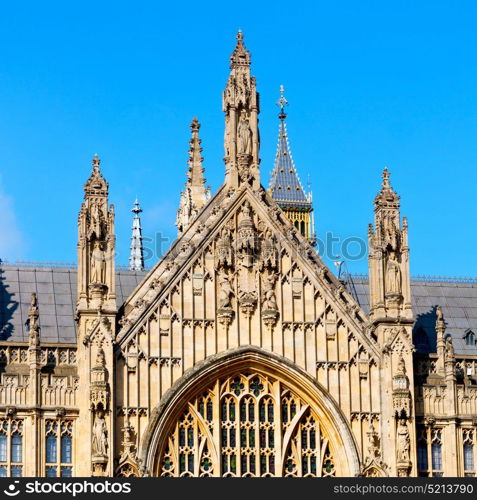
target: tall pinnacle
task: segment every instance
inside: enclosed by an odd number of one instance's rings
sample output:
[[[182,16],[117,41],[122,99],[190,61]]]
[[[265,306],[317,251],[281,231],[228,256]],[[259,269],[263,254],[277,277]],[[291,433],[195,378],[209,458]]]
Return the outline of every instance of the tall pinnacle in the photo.
[[[274,168],[271,177],[269,187],[272,197],[285,212],[298,230],[307,238],[313,241],[314,233],[312,211],[311,193],[305,193],[294,164],[290,148],[287,130],[285,107],[289,104],[284,94],[284,88],[282,84],[280,87],[280,97],[276,103],[280,110],[278,117],[280,121],[279,126],[279,131],[278,144]]]
[[[230,188],[235,189],[244,184],[248,184],[254,189],[260,188],[259,156],[260,138],[258,128],[259,98],[256,88],[256,81],[250,72],[251,55],[244,45],[243,38],[243,33],[239,30],[235,47],[230,57],[230,73],[223,93],[222,108],[225,114],[225,126],[224,145],[225,155],[224,160],[226,167],[226,183]]]
[[[181,200],[177,215],[176,223],[179,234],[182,234],[190,223],[206,203],[210,197],[210,189],[205,187],[204,169],[202,165],[203,159],[201,155],[202,150],[199,135],[200,124],[195,116],[190,126],[191,132],[191,138],[189,143],[187,181],[185,185],[185,189],[181,194]]]
[[[383,179],[381,188],[374,200],[375,210],[379,209],[381,207],[395,208],[399,208],[399,202],[400,198],[396,191],[395,192],[390,183],[390,174],[388,168],[384,167],[382,175],[382,179]]]
[[[144,270],[144,255],[142,239],[142,230],[140,218],[140,214],[142,211],[139,204],[139,202],[136,198],[133,209],[131,210],[134,214],[130,249],[129,266],[129,270],[140,271]]]

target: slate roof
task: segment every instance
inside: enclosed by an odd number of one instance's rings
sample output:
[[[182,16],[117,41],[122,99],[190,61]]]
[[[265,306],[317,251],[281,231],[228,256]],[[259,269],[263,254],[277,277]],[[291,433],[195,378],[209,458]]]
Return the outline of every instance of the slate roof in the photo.
[[[28,333],[26,326],[32,291],[37,293],[40,314],[41,340],[46,343],[76,343],[74,315],[76,296],[76,267],[41,267],[0,265],[0,340],[21,341],[28,342]],[[452,336],[456,355],[477,355],[477,345],[466,345],[465,336],[470,329],[477,337],[477,282],[453,281],[420,281],[412,281],[411,287],[415,317],[414,340],[419,352],[435,352],[436,333],[435,326],[437,304],[442,306],[448,334]],[[116,288],[118,307],[122,304],[146,275],[147,271],[118,270],[116,274]],[[365,312],[369,312],[368,280],[362,277],[352,279],[358,301]]]
[[[41,329],[41,341],[47,343],[76,343],[76,337],[74,315],[76,303],[76,268],[60,268],[8,266],[2,265],[0,269],[0,340],[23,341],[28,341],[28,333],[26,326],[32,291],[37,293],[40,317],[39,321]],[[116,271],[116,289],[118,305],[122,304],[129,295],[146,274],[146,271]]]
[[[436,352],[436,332],[435,327],[437,306],[441,304],[446,324],[446,333],[452,336],[454,348],[457,355],[477,355],[477,347],[475,343],[471,346],[466,344],[464,337],[467,331],[471,329],[477,337],[477,283],[473,280],[423,281],[414,279],[411,284],[412,303],[416,321],[413,332],[414,342],[418,351],[423,352]],[[359,302],[364,311],[369,314],[369,292],[367,279],[359,278],[352,278]]]

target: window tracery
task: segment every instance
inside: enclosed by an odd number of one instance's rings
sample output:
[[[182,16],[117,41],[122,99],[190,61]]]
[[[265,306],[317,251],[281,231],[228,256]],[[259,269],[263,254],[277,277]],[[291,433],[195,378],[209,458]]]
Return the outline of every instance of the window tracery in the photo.
[[[269,477],[274,476],[303,477],[324,477],[336,475],[336,466],[328,436],[311,406],[280,381],[260,373],[247,373],[243,372],[217,381],[204,392],[190,400],[177,418],[159,455],[158,474],[162,476],[181,476]]]

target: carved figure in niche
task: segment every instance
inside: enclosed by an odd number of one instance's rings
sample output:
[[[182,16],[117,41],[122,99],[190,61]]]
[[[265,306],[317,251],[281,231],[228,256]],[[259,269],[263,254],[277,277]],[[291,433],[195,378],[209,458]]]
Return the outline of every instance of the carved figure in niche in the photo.
[[[397,373],[405,375],[406,373],[405,361],[404,360],[402,355],[400,355],[398,362],[397,369]]]
[[[278,308],[275,294],[274,287],[276,280],[277,274],[270,274],[265,281],[263,287],[264,298],[263,307],[264,310],[271,310],[276,311]]]
[[[107,429],[106,422],[104,416],[104,411],[98,410],[94,423],[92,435],[92,450],[93,456],[107,456],[107,450],[108,446],[107,439]]]
[[[410,455],[410,439],[408,427],[405,419],[400,419],[399,422],[397,432],[397,456],[398,462],[408,462]]]
[[[249,121],[247,118],[245,111],[242,111],[238,128],[238,154],[252,155],[252,131],[249,125]]]
[[[97,203],[93,203],[91,207],[90,214],[90,230],[91,234],[95,234],[97,239],[101,239],[102,235],[102,216],[101,211]]]
[[[386,268],[386,292],[394,294],[401,294],[402,285],[401,280],[401,272],[399,263],[397,259],[394,251],[390,251],[388,257]]]
[[[105,355],[104,350],[100,347],[97,352],[96,361],[96,365],[104,367],[106,364]]]
[[[105,252],[102,248],[101,241],[95,240],[93,250],[91,256],[91,283],[100,283],[105,284],[106,264]]]
[[[277,258],[276,241],[269,229],[267,229],[264,234],[264,238],[261,245],[261,267],[264,268],[268,267],[272,269],[277,268]]]
[[[230,309],[232,306],[231,301],[234,294],[228,275],[226,273],[222,273],[219,278],[219,287],[220,285],[219,294],[219,309]]]
[[[390,217],[386,217],[383,221],[383,230],[384,240],[386,244],[389,248],[393,250],[397,250],[398,242],[397,230],[394,223],[393,219]]]
[[[222,233],[221,237],[218,242],[217,247],[217,263],[216,267],[223,267],[227,266],[232,267],[233,265],[233,256],[232,241],[231,232],[229,229],[225,228]]]

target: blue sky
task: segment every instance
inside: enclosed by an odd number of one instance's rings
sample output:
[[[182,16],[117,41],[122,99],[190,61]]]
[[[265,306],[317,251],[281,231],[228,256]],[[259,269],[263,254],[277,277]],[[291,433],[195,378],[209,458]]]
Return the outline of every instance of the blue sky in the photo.
[[[288,129],[295,163],[303,181],[310,175],[315,203],[316,231],[321,238],[328,232],[341,239],[367,236],[367,224],[372,221],[372,201],[380,185],[380,173],[387,164],[393,184],[401,196],[403,214],[409,217],[412,274],[476,276],[477,238],[476,224],[477,146],[477,4],[472,1],[341,1],[232,3],[222,2],[11,2],[3,4],[0,24],[0,255],[9,259],[76,261],[77,217],[93,153],[99,153],[117,215],[118,263],[127,263],[132,205],[137,194],[143,207],[144,235],[151,238],[156,232],[175,238],[174,218],[185,177],[190,121],[195,114],[200,118],[207,180],[214,193],[224,180],[221,95],[228,73],[228,60],[238,27],[244,31],[261,97],[262,183],[267,185],[277,143],[278,124],[276,103],[279,85],[284,83],[289,103]],[[366,258],[348,262],[351,272],[367,272]]]

